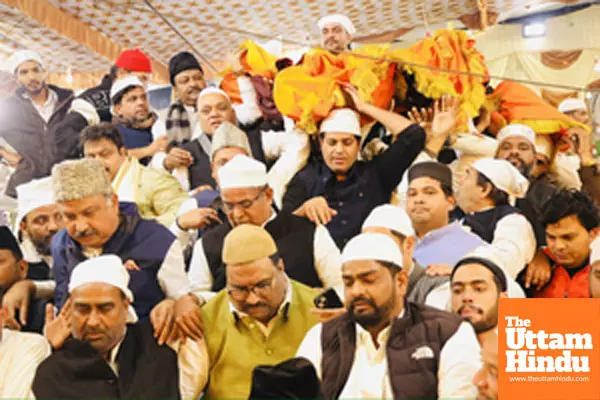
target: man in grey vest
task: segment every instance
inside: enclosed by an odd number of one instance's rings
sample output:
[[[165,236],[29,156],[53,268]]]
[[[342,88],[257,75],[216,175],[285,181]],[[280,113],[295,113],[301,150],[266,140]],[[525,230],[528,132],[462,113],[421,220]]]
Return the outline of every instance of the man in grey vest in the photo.
[[[297,356],[306,358],[313,363],[322,382],[323,395],[325,399],[352,398],[408,399],[451,398],[475,398],[476,391],[471,381],[480,365],[479,345],[472,327],[456,315],[429,307],[412,303],[405,300],[408,278],[402,267],[402,255],[395,242],[387,236],[379,233],[362,233],[349,241],[342,253],[342,267],[347,313],[324,324],[317,325],[309,331],[298,351]]]

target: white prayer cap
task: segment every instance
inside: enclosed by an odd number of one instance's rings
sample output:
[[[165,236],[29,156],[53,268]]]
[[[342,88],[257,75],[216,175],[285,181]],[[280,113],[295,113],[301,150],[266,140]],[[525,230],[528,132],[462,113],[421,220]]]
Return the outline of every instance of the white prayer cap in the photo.
[[[207,95],[214,94],[219,94],[225,97],[230,104],[231,100],[228,94],[224,91],[218,88],[214,87],[207,87],[200,92],[197,102],[199,103],[202,98]]]
[[[362,226],[363,230],[369,227],[377,227],[390,229],[407,237],[416,236],[410,218],[404,209],[390,204],[385,204],[374,208],[365,220]]]
[[[346,108],[332,110],[329,115],[322,121],[320,129],[321,133],[333,132],[338,133],[346,133],[361,137],[360,121],[357,113],[351,109]]]
[[[388,235],[377,233],[363,233],[354,237],[347,243],[342,252],[342,264],[352,261],[367,260],[373,260],[393,263],[399,267],[403,267],[402,259],[402,255],[396,243]]]
[[[15,74],[19,66],[25,62],[30,61],[36,61],[44,70],[44,64],[40,56],[37,52],[30,50],[19,50],[12,54],[8,59],[6,65],[7,65],[7,69],[11,74]]]
[[[536,135],[534,131],[529,127],[525,125],[519,124],[509,124],[500,130],[497,136],[497,141],[499,144],[503,141],[508,137],[519,136],[523,137],[529,141],[533,145],[535,145],[535,141]]]
[[[51,205],[55,203],[53,198],[52,183],[52,177],[47,177],[41,179],[33,180],[16,187],[18,206],[18,215],[16,220],[14,232],[18,233],[21,222],[29,212],[41,207]]]
[[[336,23],[342,25],[348,34],[352,36],[357,32],[351,20],[347,17],[343,15],[339,14],[331,14],[333,15],[328,15],[322,18],[318,22],[318,27],[321,32],[325,26],[332,23]]]
[[[585,102],[583,100],[576,98],[569,98],[564,100],[563,100],[558,107],[558,109],[561,113],[565,113],[572,112],[578,110],[587,110],[587,106]]]
[[[215,154],[220,150],[224,148],[232,147],[241,149],[245,151],[248,156],[252,154],[251,148],[246,133],[235,125],[225,120],[214,132],[212,138],[212,145],[210,157],[211,163],[214,161]]]
[[[598,261],[600,261],[600,236],[599,236],[591,243],[591,247],[590,264],[592,264]]]
[[[115,101],[115,97],[122,94],[125,90],[130,88],[141,87],[145,89],[144,85],[139,78],[135,75],[129,75],[120,79],[113,83],[110,92],[111,103],[114,105]]]
[[[226,189],[256,187],[262,187],[267,185],[267,175],[265,165],[259,161],[244,155],[237,155],[218,170],[219,186],[221,190]]]
[[[512,196],[519,198],[524,198],[529,186],[529,182],[509,161],[489,158],[484,158],[473,163],[472,167],[491,181],[494,186]]]
[[[130,276],[123,263],[119,257],[115,255],[102,255],[97,257],[86,260],[78,264],[72,271],[69,286],[69,293],[71,293],[80,286],[93,283],[103,283],[119,288],[132,304],[135,298],[128,286],[129,284]],[[134,310],[130,305],[128,312],[127,319],[128,324],[137,322],[137,316]]]

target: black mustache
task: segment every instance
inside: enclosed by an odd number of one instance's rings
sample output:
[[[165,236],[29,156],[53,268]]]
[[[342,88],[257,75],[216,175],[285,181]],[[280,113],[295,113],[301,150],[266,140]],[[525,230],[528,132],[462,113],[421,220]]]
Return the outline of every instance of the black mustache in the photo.
[[[350,306],[352,308],[356,305],[354,304],[360,301],[361,302],[365,302],[372,306],[372,307],[376,308],[376,306],[375,302],[371,299],[366,298],[362,297],[358,297],[360,298],[356,298],[351,301]]]
[[[464,309],[468,307],[469,308],[473,309],[480,313],[483,313],[483,310],[480,308],[476,306],[467,304],[463,304],[458,310],[458,314],[461,314]]]
[[[88,230],[81,232],[77,232],[74,234],[74,238],[82,238],[94,235],[98,234],[97,233],[97,231],[93,229],[88,229]]]

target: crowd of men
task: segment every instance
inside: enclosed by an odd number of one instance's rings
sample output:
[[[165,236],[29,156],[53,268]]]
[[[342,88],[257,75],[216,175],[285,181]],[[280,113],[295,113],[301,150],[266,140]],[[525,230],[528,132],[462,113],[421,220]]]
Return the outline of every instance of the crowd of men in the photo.
[[[434,102],[431,110],[411,110],[406,116],[365,102],[353,86],[343,87],[353,107],[334,109],[320,124],[318,137],[312,139],[257,102],[257,88],[243,70],[235,70],[243,102],[234,104],[227,93],[206,81],[201,65],[190,52],[177,53],[168,64],[175,101],[165,110],[154,111],[149,104],[147,86],[151,71],[151,60],[139,50],[124,51],[99,86],[78,94],[46,83],[45,63],[34,51],[22,50],[10,57],[9,67],[20,87],[0,104],[0,155],[10,178],[3,183],[5,200],[16,199],[16,208],[3,210],[5,226],[0,227],[0,397],[52,399],[63,398],[378,398],[385,399],[497,398],[497,346],[498,306],[501,298],[600,298],[600,216],[598,206],[600,184],[590,132],[578,128],[567,133],[579,189],[551,179],[549,171],[559,147],[527,126],[509,123],[494,139],[487,135],[485,117],[467,135],[455,136],[458,100],[446,97]],[[335,56],[348,49],[356,32],[349,18],[335,14],[319,20],[322,46]],[[377,154],[366,155],[361,115],[378,121],[388,132]],[[478,157],[461,170],[455,164],[471,156],[464,140],[494,140],[493,153]],[[559,110],[583,124],[591,123],[584,101],[569,98]],[[457,159],[450,164],[438,161],[440,151],[454,150]]]

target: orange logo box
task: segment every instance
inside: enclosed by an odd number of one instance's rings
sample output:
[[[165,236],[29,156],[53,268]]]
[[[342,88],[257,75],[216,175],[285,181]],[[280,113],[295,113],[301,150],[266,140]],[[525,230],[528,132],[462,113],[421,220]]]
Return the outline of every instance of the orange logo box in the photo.
[[[500,400],[600,400],[600,299],[501,299],[499,306],[498,331],[498,379]]]

